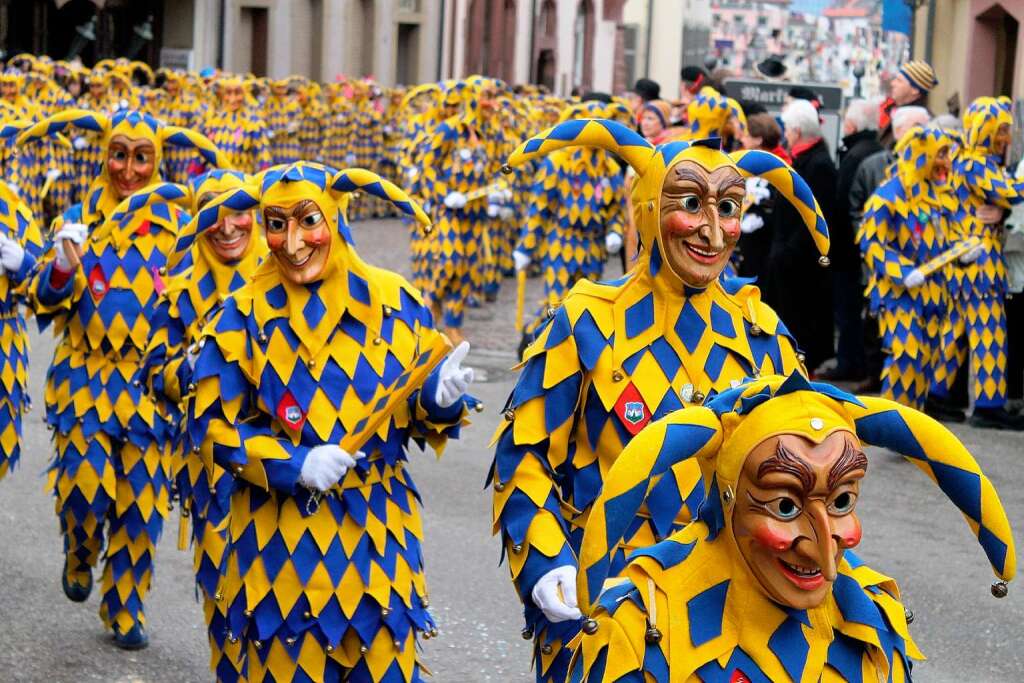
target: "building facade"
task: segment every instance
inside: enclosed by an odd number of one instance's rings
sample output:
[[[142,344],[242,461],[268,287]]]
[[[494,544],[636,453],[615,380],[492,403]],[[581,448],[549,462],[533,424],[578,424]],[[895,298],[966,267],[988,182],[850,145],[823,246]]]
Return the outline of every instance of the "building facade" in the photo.
[[[914,17],[913,56],[929,61],[936,72],[940,84],[930,94],[929,103],[934,112],[947,111],[947,102],[953,97],[961,109],[974,98],[983,95],[1005,95],[1015,99],[1024,98],[1024,40],[1019,39],[1019,28],[1024,19],[1024,0],[928,0],[919,7]]]

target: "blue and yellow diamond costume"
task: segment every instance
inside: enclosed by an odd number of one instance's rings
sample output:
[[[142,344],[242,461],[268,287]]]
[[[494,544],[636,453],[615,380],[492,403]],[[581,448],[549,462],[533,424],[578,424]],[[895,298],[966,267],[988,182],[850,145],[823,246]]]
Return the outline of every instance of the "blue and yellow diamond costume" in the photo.
[[[941,268],[929,275],[920,287],[906,287],[903,280],[915,269],[938,257],[952,244],[957,212],[950,187],[932,181],[935,158],[944,148],[948,153],[956,142],[941,129],[919,127],[910,130],[897,145],[896,173],[882,184],[867,201],[858,235],[859,244],[870,274],[866,292],[872,314],[878,317],[885,357],[881,377],[881,396],[918,409],[923,409],[940,355],[941,331],[949,310],[948,283],[949,267]]]
[[[224,603],[214,600],[227,545],[227,522],[234,479],[222,468],[214,464],[208,468],[192,450],[185,447],[183,398],[191,381],[191,369],[186,360],[187,351],[198,342],[203,327],[228,296],[248,282],[268,250],[262,235],[252,234],[248,247],[240,259],[231,263],[223,263],[205,239],[195,239],[193,220],[178,237],[178,244],[189,246],[176,250],[169,264],[172,271],[180,258],[192,265],[172,277],[156,310],[141,373],[141,381],[151,390],[170,425],[171,453],[171,475],[175,493],[180,500],[182,532],[179,536],[180,549],[185,549],[185,527],[190,519],[196,582],[201,593],[211,652],[211,668],[220,680],[237,680],[240,674],[240,648],[227,641]],[[167,184],[155,186],[146,192],[151,198],[177,196],[196,216],[203,205],[220,194],[244,186],[248,176],[235,171],[214,170],[193,179],[187,189]]]
[[[717,140],[693,145],[677,141],[654,147],[629,128],[610,120],[568,120],[521,144],[509,161],[514,165],[570,145],[594,145],[616,153],[638,172],[631,195],[644,250],[627,276],[609,284],[578,281],[527,350],[520,375],[495,438],[497,444],[490,479],[494,489],[494,532],[500,533],[514,583],[525,606],[526,634],[535,634],[536,674],[540,681],[564,681],[570,654],[564,647],[580,628],[577,620],[550,624],[530,598],[533,585],[550,570],[567,565],[574,567],[585,520],[600,491],[604,476],[626,444],[647,422],[682,407],[701,403],[705,396],[751,374],[803,371],[794,341],[774,312],[760,301],[759,291],[744,280],[718,280],[703,290],[686,287],[664,258],[659,216],[663,180],[674,166],[689,159],[710,170],[730,165],[739,175],[764,177],[797,206],[823,255],[828,249],[828,230],[807,185],[784,162],[767,152],[742,152],[729,157],[716,149]],[[686,467],[665,478],[648,510],[634,521],[615,557],[616,568],[623,566],[628,549],[650,545],[689,521],[704,493],[696,467]]]
[[[960,238],[977,237],[983,248],[980,258],[970,264],[953,266],[950,285],[952,307],[942,333],[942,361],[937,365],[932,391],[937,397],[946,398],[969,353],[975,408],[1002,409],[1006,402],[1006,320],[1004,302],[1006,291],[1006,268],[1002,253],[1002,228],[997,225],[985,225],[978,219],[978,209],[987,204],[1007,209],[1024,201],[1024,179],[1012,177],[1003,165],[1005,160],[993,153],[994,138],[1000,125],[1012,125],[1011,103],[1008,98],[981,97],[971,103],[964,115],[964,144],[954,159],[952,177],[959,211]]]
[[[20,307],[24,295],[23,288],[42,251],[42,238],[37,225],[27,207],[6,183],[0,182],[0,230],[4,236],[16,240],[26,251],[21,268],[16,272],[7,272],[0,279],[0,365],[3,369],[0,373],[0,480],[18,464],[21,452],[22,416],[30,407],[30,400],[27,392],[29,344],[25,319]]]
[[[558,304],[573,285],[580,279],[598,280],[601,276],[606,258],[605,236],[612,233],[622,236],[626,222],[627,192],[625,182],[613,154],[603,149],[580,146],[556,151],[541,160],[531,180],[532,184],[526,196],[526,218],[516,249],[539,263],[544,280],[544,300],[534,320],[524,331],[531,336],[547,318],[547,309]],[[562,121],[586,118],[621,119],[614,114],[617,109],[628,122],[629,112],[624,107],[598,102],[585,102],[568,107],[561,116]]]
[[[210,108],[199,130],[216,144],[227,157],[232,168],[247,173],[255,173],[269,167],[272,163],[270,142],[267,130],[260,118],[250,105],[244,103],[236,110],[229,110],[222,103]],[[218,88],[243,86],[241,79],[225,76],[217,81]]]
[[[923,658],[911,638],[898,587],[892,579],[873,570],[848,550],[838,564],[835,582],[819,606],[801,610],[774,602],[742,556],[734,531],[733,515],[742,504],[733,493],[746,458],[755,445],[778,434],[796,434],[815,444],[840,431],[856,436],[859,441],[897,451],[928,475],[961,511],[1000,580],[992,594],[1005,594],[1005,583],[1014,577],[1016,557],[1010,526],[993,485],[955,435],[926,415],[883,398],[858,397],[795,375],[754,380],[719,394],[704,406],[678,411],[650,425],[629,444],[613,466],[587,524],[581,552],[579,582],[580,608],[593,610],[577,645],[570,681],[597,683],[651,682],[796,683],[803,681],[910,681],[911,660]],[[620,579],[608,582],[616,540],[624,535],[646,495],[680,462],[698,462],[708,494],[695,522],[661,542],[635,552]]]
[[[152,318],[164,285],[162,271],[187,215],[175,206],[156,202],[134,211],[128,200],[119,205],[105,164],[84,202],[69,209],[54,225],[76,222],[90,226],[80,266],[69,273],[59,271],[52,256],[32,275],[27,292],[42,329],[52,324],[59,338],[46,383],[46,422],[54,431],[56,455],[49,471],[65,546],[65,591],[84,600],[92,584],[91,571],[106,543],[100,617],[121,638],[140,639],[145,623],[143,603],[150,584],[155,546],[168,510],[169,494],[168,425],[140,384],[132,381],[144,354]],[[105,150],[114,135],[151,141],[156,153],[152,180],[157,178],[163,145],[192,146],[212,165],[226,162],[209,140],[189,131],[159,124],[155,119],[134,111],[123,111],[111,116],[80,110],[66,110],[19,135],[19,145],[73,125],[100,133]]]
[[[238,476],[231,500],[228,552],[217,597],[225,602],[230,639],[242,643],[245,677],[250,681],[421,681],[415,636],[433,631],[424,581],[419,497],[405,466],[409,440],[441,450],[448,437],[457,437],[465,411],[463,400],[444,410],[433,402],[436,373],[396,409],[360,448],[368,455],[321,499],[297,482],[301,467],[312,446],[345,441],[374,406],[376,392],[410,370],[425,335],[434,335],[429,308],[400,276],[368,265],[355,252],[343,211],[349,193],[360,190],[392,203],[426,225],[426,215],[396,186],[361,168],[335,172],[321,165],[301,162],[266,172],[259,185],[247,186],[219,198],[198,213],[198,231],[228,212],[314,200],[332,229],[330,252],[322,278],[303,286],[284,278],[274,257],[259,265],[251,282],[234,293],[206,327],[193,376],[194,391],[188,400],[188,437],[206,463],[214,462]]]
[[[289,83],[287,79],[271,82],[271,91],[264,104],[263,119],[269,141],[272,164],[289,163],[301,159],[300,129],[302,124],[303,112],[300,103],[288,94]]]

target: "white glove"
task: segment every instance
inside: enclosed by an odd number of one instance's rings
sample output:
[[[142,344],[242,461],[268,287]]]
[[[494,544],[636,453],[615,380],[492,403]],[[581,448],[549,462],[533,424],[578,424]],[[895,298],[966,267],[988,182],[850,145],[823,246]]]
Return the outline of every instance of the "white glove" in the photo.
[[[332,444],[325,444],[310,448],[302,465],[299,477],[299,482],[308,488],[320,491],[324,491],[337,484],[349,469],[356,466],[356,461],[366,456],[361,450],[354,455],[349,454],[339,446]]]
[[[54,245],[56,250],[55,263],[60,270],[67,272],[71,270],[72,266],[67,257],[62,242],[67,240],[79,245],[83,244],[88,232],[88,226],[80,223],[65,223],[54,236]]]
[[[513,193],[511,189],[506,188],[502,192],[503,201],[506,203],[510,202],[513,198]]]
[[[746,213],[741,220],[741,233],[746,234],[751,234],[761,229],[764,225],[763,217],[754,213]]]
[[[525,269],[531,264],[531,258],[523,252],[517,249],[513,251],[514,268],[517,272]]]
[[[615,255],[620,251],[623,245],[623,240],[620,234],[614,233],[607,233],[605,239],[605,245],[609,254]]]
[[[542,611],[548,620],[555,623],[582,618],[582,614],[578,608],[576,589],[577,570],[573,567],[566,565],[551,570],[539,579],[532,590],[531,596],[533,601]]]
[[[495,218],[499,216],[501,206],[492,203],[487,205],[486,212],[488,217]]]
[[[468,353],[470,348],[469,342],[463,341],[454,349],[442,363],[439,372],[439,379],[435,396],[435,401],[440,408],[447,408],[452,406],[464,396],[474,378],[474,370],[468,367],[464,368],[460,365]]]
[[[515,213],[514,209],[508,206],[504,206],[499,209],[499,215],[502,220],[510,220],[514,217]]]
[[[903,278],[903,284],[905,287],[913,289],[921,286],[925,281],[925,275],[920,270],[915,268]]]
[[[5,272],[17,272],[21,267],[24,261],[25,251],[23,247],[15,240],[0,234],[0,264]]]
[[[959,262],[964,265],[971,264],[978,260],[984,251],[983,245],[978,245],[969,251],[963,254],[959,258]]]
[[[352,153],[347,153],[344,158],[347,166],[353,166],[356,162],[356,155]]]
[[[446,207],[450,209],[461,209],[465,207],[468,201],[466,195],[458,191],[455,191],[448,193],[443,202]]]
[[[414,181],[418,177],[419,173],[418,168],[414,167],[407,168],[406,175],[410,181]]]
[[[465,148],[461,148],[458,152],[459,157],[464,161],[468,161],[472,156],[472,150]]]
[[[194,370],[199,353],[198,349],[190,345],[186,352],[186,361],[190,369],[190,370]]]
[[[76,136],[72,141],[72,145],[74,149],[79,151],[84,149],[88,146],[88,142],[84,136]]]
[[[48,181],[52,182],[58,179],[62,174],[61,170],[53,168],[49,170],[45,173],[45,177]]]
[[[745,185],[747,194],[751,197],[752,204],[756,205],[761,201],[769,198],[771,194],[767,181],[760,178],[754,177],[746,180]]]

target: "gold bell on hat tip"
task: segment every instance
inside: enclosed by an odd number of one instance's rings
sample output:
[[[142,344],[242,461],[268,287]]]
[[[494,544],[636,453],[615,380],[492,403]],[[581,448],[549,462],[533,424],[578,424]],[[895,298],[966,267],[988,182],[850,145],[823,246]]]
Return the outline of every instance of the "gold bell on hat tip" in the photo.
[[[913,611],[905,607],[905,618],[908,625],[913,623],[915,616]]]
[[[552,646],[549,644],[545,644],[541,649],[542,654],[546,655],[550,655],[552,652]]]
[[[510,164],[506,163],[501,166],[501,172],[504,174],[508,175],[512,173],[513,173],[513,168]]]
[[[480,401],[479,401],[475,403],[474,407],[474,411],[478,413],[484,412],[485,408],[484,403]]]
[[[1000,599],[1006,597],[1008,593],[1008,585],[1006,581],[1001,581],[1001,580],[993,583],[991,587],[991,592],[993,596]]]
[[[585,634],[590,635],[595,634],[598,630],[599,626],[597,621],[591,618],[583,620],[582,626],[582,630]]]
[[[365,654],[368,652],[369,648],[365,645],[361,645],[359,649],[361,654]]]
[[[645,635],[645,641],[649,644],[654,644],[659,643],[662,638],[662,633],[658,628],[651,626],[646,630]]]
[[[828,267],[830,264],[830,258],[824,255],[819,257],[818,262],[820,266],[824,267]]]
[[[532,629],[528,628],[524,628],[521,632],[521,637],[525,640],[530,640],[534,637],[534,633]]]
[[[335,649],[333,645],[328,644],[326,647],[326,652],[328,653],[332,653],[334,650]]]

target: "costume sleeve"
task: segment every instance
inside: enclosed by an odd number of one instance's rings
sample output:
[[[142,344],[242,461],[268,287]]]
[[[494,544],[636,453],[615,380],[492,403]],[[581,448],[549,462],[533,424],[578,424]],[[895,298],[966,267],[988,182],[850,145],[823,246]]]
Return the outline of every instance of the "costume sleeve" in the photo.
[[[412,417],[410,433],[410,437],[422,445],[424,442],[430,445],[437,454],[441,455],[448,440],[458,438],[462,426],[468,423],[466,417],[468,413],[467,396],[463,396],[451,406],[442,408],[435,400],[440,374],[441,364],[430,373],[422,388],[410,396],[410,413]]]
[[[193,377],[195,392],[188,405],[187,429],[193,449],[198,448],[204,463],[209,466],[212,461],[253,485],[266,489],[277,489],[290,494],[295,494],[301,468],[309,449],[305,446],[294,444],[290,438],[274,429],[272,417],[256,405],[255,388],[250,379],[252,360],[244,317],[240,315],[232,299],[203,332],[205,341],[197,359]]]
[[[254,166],[253,173],[264,170],[272,165],[272,159],[269,139],[264,125],[253,128],[253,147],[252,151]]]
[[[556,192],[557,176],[550,160],[546,159],[539,167],[527,195],[527,211],[526,222],[522,229],[516,248],[532,258],[543,239],[544,233],[552,221],[552,206]]]
[[[916,267],[915,263],[888,245],[896,229],[895,221],[897,217],[893,215],[891,205],[876,193],[869,200],[865,207],[864,218],[858,233],[858,240],[866,265],[875,278],[883,279],[902,286],[903,279]]]
[[[570,667],[569,681],[584,683],[638,683],[667,681],[668,668],[664,668],[665,678],[654,675],[645,675],[645,655],[648,648],[660,652],[658,644],[645,645],[644,636],[647,629],[646,614],[631,598],[627,597],[615,607],[614,615],[600,605],[592,616],[598,627],[592,634],[580,634]]]
[[[494,491],[493,502],[494,533],[500,532],[514,583],[524,604],[532,605],[531,592],[536,581],[550,570],[565,565],[576,566],[577,561],[569,543],[568,520],[574,511],[563,501],[557,483],[569,465],[569,451],[582,389],[583,371],[565,306],[559,308],[527,352],[527,359],[506,408],[505,417],[497,432],[495,457],[490,476]]]
[[[1024,201],[1024,178],[1013,177],[1004,168],[987,158],[983,162],[976,159],[967,159],[964,163],[961,183],[968,191],[981,196],[986,203],[1008,209]]]
[[[74,310],[87,285],[86,278],[81,267],[75,268],[64,281],[60,282],[61,278],[54,279],[55,250],[60,246],[49,242],[46,252],[23,285],[27,305],[35,313],[40,330],[45,330],[54,320],[59,326],[69,317]],[[66,223],[79,220],[78,216],[70,211],[54,219],[51,230],[54,235]]]
[[[8,272],[7,276],[17,293],[22,293],[23,285],[27,285],[27,279],[34,270],[43,253],[43,239],[37,224],[24,202],[19,202],[14,214],[15,226],[15,232],[13,236],[26,252],[21,266],[17,272]]]
[[[165,297],[159,303],[151,323],[151,332],[141,370],[141,380],[148,389],[176,409],[180,403],[184,393],[181,388],[187,386],[191,378],[191,371],[184,359],[184,341],[186,330],[181,320],[175,313],[176,306],[170,297]]]

